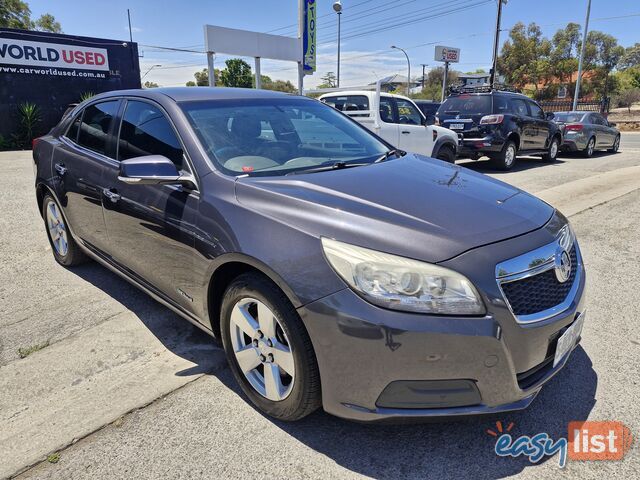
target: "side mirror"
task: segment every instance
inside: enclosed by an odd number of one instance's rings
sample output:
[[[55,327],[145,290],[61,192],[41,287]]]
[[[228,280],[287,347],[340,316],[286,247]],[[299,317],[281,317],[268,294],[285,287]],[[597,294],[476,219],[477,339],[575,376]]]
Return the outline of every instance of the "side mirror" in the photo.
[[[556,117],[555,116],[553,112],[547,112],[545,113],[545,117],[547,120],[551,120]]]
[[[430,126],[430,125],[434,125],[436,120],[435,115],[428,115],[426,118],[426,120],[425,125]]]
[[[161,155],[150,155],[148,156],[137,157],[126,160],[120,162],[120,169],[118,179],[125,183],[133,185],[150,185],[179,184],[192,189],[196,188],[194,179],[189,175],[181,175],[178,171],[174,163],[169,159]]]
[[[617,125],[618,124],[614,122],[610,122],[607,124],[611,127],[616,127]]]

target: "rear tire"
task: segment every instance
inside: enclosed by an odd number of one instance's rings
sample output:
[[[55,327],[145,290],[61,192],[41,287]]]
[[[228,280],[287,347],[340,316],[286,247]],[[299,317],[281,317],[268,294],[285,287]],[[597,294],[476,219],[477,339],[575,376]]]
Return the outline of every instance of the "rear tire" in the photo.
[[[514,142],[509,139],[505,144],[501,152],[496,156],[491,157],[491,164],[496,168],[500,170],[507,171],[512,169],[516,162],[517,150],[516,146]]]
[[[553,137],[549,146],[547,153],[542,156],[543,161],[548,162],[554,162],[557,158],[560,146],[559,141],[557,137]]]
[[[310,338],[297,312],[284,293],[268,279],[256,273],[247,273],[241,275],[230,284],[224,295],[220,315],[222,341],[232,373],[245,394],[258,409],[267,415],[285,421],[298,420],[315,411],[321,404],[321,388],[319,370]],[[283,351],[285,356],[279,356]]]
[[[619,149],[620,139],[620,135],[617,135],[611,148],[609,149],[608,150],[609,153],[617,153]]]
[[[447,145],[443,145],[436,154],[435,158],[449,163],[455,163],[456,156],[454,151],[451,147]]]
[[[585,148],[582,152],[582,156],[586,158],[591,158],[595,150],[595,143],[596,141],[595,137],[591,137],[588,142]]]
[[[80,248],[71,233],[64,217],[60,206],[51,194],[46,194],[42,203],[42,214],[48,239],[55,259],[58,263],[66,267],[76,266],[86,262],[88,258]]]

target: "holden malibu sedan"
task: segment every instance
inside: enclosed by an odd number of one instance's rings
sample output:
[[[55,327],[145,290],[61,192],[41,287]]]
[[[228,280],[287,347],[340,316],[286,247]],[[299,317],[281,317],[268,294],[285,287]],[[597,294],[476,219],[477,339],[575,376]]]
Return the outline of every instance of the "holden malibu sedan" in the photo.
[[[579,340],[584,317],[585,274],[578,242],[566,218],[547,204],[518,189],[456,165],[397,150],[343,114],[315,100],[266,91],[223,88],[182,88],[109,92],[77,105],[49,134],[34,141],[37,200],[56,261],[69,268],[91,258],[115,272],[191,322],[222,341],[232,371],[247,397],[262,412],[282,420],[298,420],[321,406],[332,415],[363,421],[489,413],[527,408],[543,385],[564,366]]]

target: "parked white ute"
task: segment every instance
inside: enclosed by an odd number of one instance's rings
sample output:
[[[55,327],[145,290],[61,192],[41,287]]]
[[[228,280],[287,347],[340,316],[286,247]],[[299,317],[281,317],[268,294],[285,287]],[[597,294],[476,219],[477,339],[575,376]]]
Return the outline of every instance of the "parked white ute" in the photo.
[[[339,110],[364,126],[392,145],[406,151],[421,154],[449,162],[455,162],[458,149],[458,134],[444,127],[432,125],[426,125],[426,118],[412,100],[403,96],[377,91],[359,90],[342,90],[320,95],[319,100]]]

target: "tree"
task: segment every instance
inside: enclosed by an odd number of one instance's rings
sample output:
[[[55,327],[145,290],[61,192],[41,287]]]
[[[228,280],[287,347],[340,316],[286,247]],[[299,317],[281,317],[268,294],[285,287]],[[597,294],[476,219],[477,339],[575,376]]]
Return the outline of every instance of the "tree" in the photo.
[[[160,86],[156,83],[151,81],[145,81],[143,85],[143,88],[157,88]]]
[[[237,58],[235,59],[229,59],[225,61],[226,68],[220,72],[220,78],[222,85],[228,87],[251,88],[253,85],[253,80],[251,72],[251,68],[249,64],[243,60]]]
[[[319,90],[320,89],[325,88],[335,88],[337,85],[337,78],[334,72],[327,72],[321,79],[322,83],[318,85]]]
[[[621,69],[625,69],[637,66],[640,66],[640,43],[635,43],[634,45],[625,49],[625,52],[619,62],[618,67]]]
[[[440,101],[442,92],[442,85],[444,73],[444,67],[439,67],[430,69],[425,79],[425,84],[421,92],[411,96],[414,98],[427,99],[429,100]],[[447,84],[452,85],[456,83],[458,78],[459,72],[450,69],[447,76]]]
[[[279,80],[272,80],[269,76],[261,75],[261,79],[262,89],[268,90],[279,91],[287,93],[293,93],[297,92],[297,88],[289,81]]]
[[[565,28],[557,31],[552,38],[551,42],[552,46],[549,58],[549,72],[561,82],[571,84],[573,81],[573,73],[577,71],[578,63],[579,48],[581,40],[580,25],[570,21]]]
[[[640,101],[640,88],[629,88],[631,89],[626,89],[620,92],[619,96],[617,98],[617,102],[619,106],[627,108],[629,113],[631,113],[631,106],[635,103]]]
[[[195,82],[189,80],[186,84],[186,86],[209,86],[208,72],[208,68],[204,68],[202,71],[193,73],[196,80]],[[216,85],[219,85],[220,81],[220,73],[219,69],[214,69],[214,77]]]
[[[630,84],[631,82],[632,87],[639,89],[640,89],[640,69],[633,72],[631,72],[631,79]]]
[[[619,62],[625,51],[623,47],[619,45],[616,38],[608,34],[597,31],[590,31],[587,36],[584,61],[585,67],[583,71],[583,76],[585,71],[590,71],[594,72],[593,76],[588,80],[593,86],[593,91],[604,97],[608,96],[612,81],[610,75],[612,71]]]
[[[45,14],[34,21],[31,17],[31,11],[27,2],[20,0],[0,0],[0,27],[44,31],[48,31],[58,33],[62,31],[60,25],[51,14]]]

